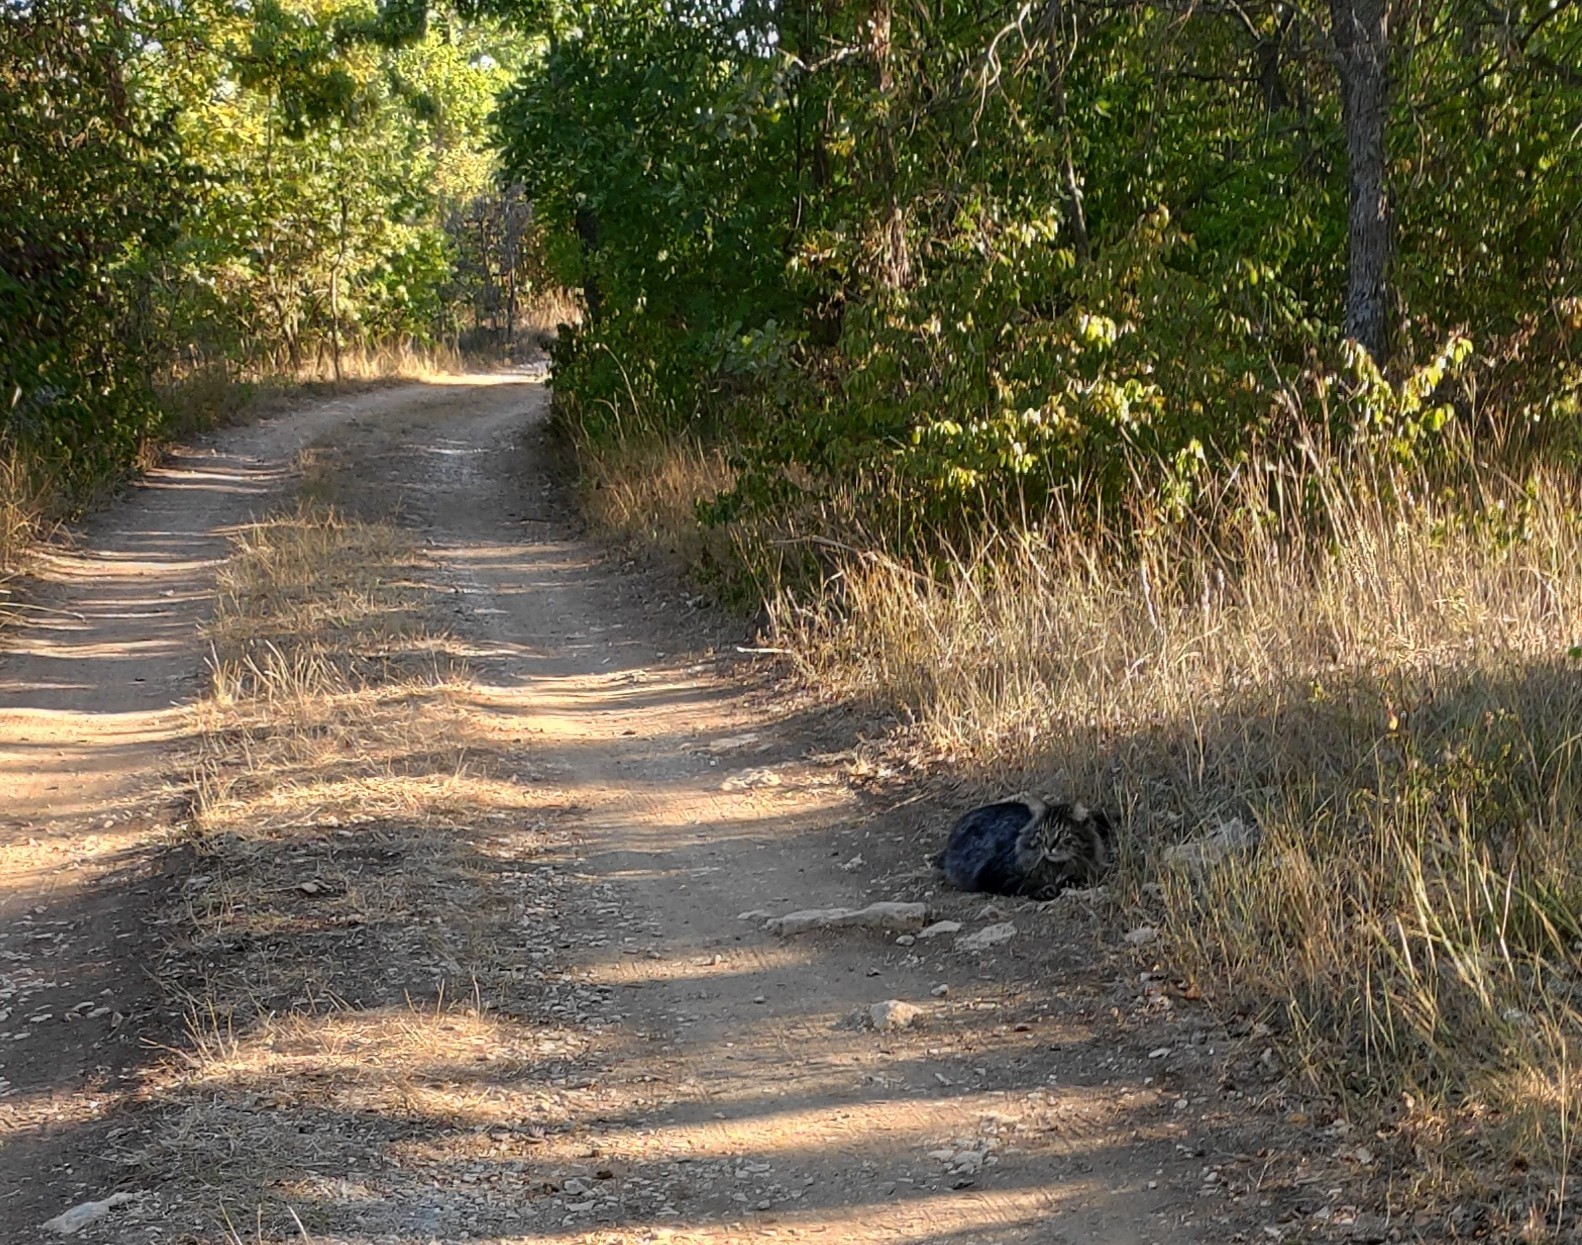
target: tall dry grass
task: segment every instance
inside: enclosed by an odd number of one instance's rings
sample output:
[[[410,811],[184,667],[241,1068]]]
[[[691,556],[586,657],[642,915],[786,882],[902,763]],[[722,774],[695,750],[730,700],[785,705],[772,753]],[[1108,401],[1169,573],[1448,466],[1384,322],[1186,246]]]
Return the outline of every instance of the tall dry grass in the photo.
[[[311,360],[304,360],[294,368],[261,362],[240,370],[241,378],[267,386],[284,385],[288,387],[309,384],[407,379],[420,380],[465,370],[466,361],[459,351],[450,346],[405,341],[384,344],[349,346],[341,351],[339,363],[325,350],[319,350]]]
[[[995,538],[927,577],[878,553],[847,556],[817,602],[777,601],[774,638],[823,686],[904,712],[915,746],[996,784],[1055,787],[1120,809],[1128,829],[1132,883],[1158,881],[1168,952],[1224,1006],[1261,1015],[1285,1030],[1289,1056],[1324,1090],[1376,1104],[1403,1095],[1445,1125],[1497,1119],[1507,1152],[1561,1183],[1578,1125],[1582,1017],[1582,653],[1582,480],[1542,471],[1521,482],[1473,472],[1450,488],[1421,474],[1328,461],[1294,472],[1269,464],[1241,475],[1191,520],[1144,506],[1128,538],[1053,518],[1040,532]],[[1166,865],[1163,849],[1235,818],[1261,830],[1261,847],[1206,870]]]
[[[1470,467],[1454,481],[1314,452],[1300,468],[1268,462],[1244,468],[1190,515],[1139,502],[1124,531],[1053,512],[1037,530],[999,534],[923,573],[881,551],[904,541],[865,529],[838,497],[805,524],[713,535],[742,545],[770,590],[771,637],[822,690],[899,714],[902,749],[993,789],[1024,786],[1072,793],[1117,809],[1127,830],[1123,891],[1156,909],[1166,955],[1223,1009],[1257,1016],[1283,1033],[1286,1058],[1311,1085],[1367,1110],[1409,1115],[1424,1157],[1447,1162],[1475,1132],[1484,1157],[1523,1165],[1551,1200],[1561,1194],[1582,1114],[1582,648],[1582,478],[1544,470],[1519,479]],[[636,472],[615,455],[595,464],[594,516],[607,528],[685,552],[695,502],[718,486],[717,461],[691,447],[668,456],[649,445]],[[1236,819],[1260,832],[1260,846],[1207,869],[1167,863],[1167,849]],[[822,592],[775,587],[777,560],[802,541],[828,569]]]
[[[735,477],[723,450],[690,439],[668,440],[656,436],[632,439],[615,447],[582,442],[573,447],[579,474],[579,506],[596,531],[628,548],[650,551],[697,572],[728,565],[734,554],[736,534],[708,528],[699,523],[697,506],[730,486]]]
[[[43,531],[46,523],[48,489],[36,464],[13,446],[0,445],[0,614],[6,598],[6,583],[23,568],[26,556]]]
[[[405,380],[427,380],[464,371],[468,361],[454,348],[403,342],[374,347],[349,347],[341,352],[338,372],[334,361],[322,353],[291,368],[265,359],[246,363],[195,355],[174,360],[159,377],[155,388],[166,415],[166,436],[180,437],[228,423],[250,414],[267,414],[293,399]]]

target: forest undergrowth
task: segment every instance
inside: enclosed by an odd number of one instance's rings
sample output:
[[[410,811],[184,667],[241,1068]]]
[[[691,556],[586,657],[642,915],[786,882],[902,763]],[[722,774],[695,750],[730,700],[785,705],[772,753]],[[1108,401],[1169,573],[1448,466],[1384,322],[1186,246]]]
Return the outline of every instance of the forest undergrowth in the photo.
[[[884,529],[883,509],[840,494],[778,522],[700,528],[695,509],[731,479],[726,453],[682,442],[667,456],[651,441],[627,459],[609,451],[584,455],[586,511],[606,533],[687,559],[723,592],[763,603],[767,640],[812,688],[890,714],[897,725],[886,747],[920,777],[966,774],[987,795],[1023,787],[1093,801],[1120,814],[1124,862],[1113,887],[1118,904],[1156,915],[1167,965],[1219,1009],[1272,1027],[1297,1082],[1407,1142],[1424,1198],[1514,1186],[1547,1196],[1557,1223],[1581,1115],[1582,889],[1582,769],[1582,476],[1558,468],[1506,473],[1466,452],[1453,473],[1310,446],[1303,457],[1248,461],[1192,509],[1135,499],[1122,522],[1053,509],[1038,522],[938,553],[930,564],[893,555],[911,533]],[[1179,843],[1238,842],[1237,823],[1257,835],[1250,850],[1170,852]]]

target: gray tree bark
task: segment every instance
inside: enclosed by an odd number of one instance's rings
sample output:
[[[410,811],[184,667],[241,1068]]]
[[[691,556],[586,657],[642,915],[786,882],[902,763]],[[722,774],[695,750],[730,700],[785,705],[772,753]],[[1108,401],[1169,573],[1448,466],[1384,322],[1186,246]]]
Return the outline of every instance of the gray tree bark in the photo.
[[[1387,184],[1386,135],[1389,61],[1388,0],[1329,0],[1340,84],[1347,151],[1348,195],[1348,282],[1344,323],[1346,335],[1360,344],[1381,365],[1387,360],[1391,341],[1389,271],[1393,241],[1393,224]]]
[[[871,50],[875,89],[886,110],[878,132],[875,156],[874,180],[884,197],[884,214],[879,242],[879,282],[885,288],[896,290],[909,285],[911,280],[911,263],[905,230],[905,217],[895,188],[896,166],[894,131],[895,118],[889,114],[890,98],[894,93],[894,79],[891,63],[892,0],[876,0],[870,11]]]

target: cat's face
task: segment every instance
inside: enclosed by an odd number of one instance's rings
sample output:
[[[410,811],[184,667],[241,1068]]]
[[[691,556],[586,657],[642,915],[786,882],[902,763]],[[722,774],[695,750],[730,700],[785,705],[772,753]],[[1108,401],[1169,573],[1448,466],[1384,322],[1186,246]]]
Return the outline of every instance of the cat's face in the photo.
[[[1069,808],[1055,811],[1040,827],[1040,850],[1043,861],[1055,868],[1069,867],[1080,872],[1105,865],[1111,831],[1110,824],[1104,814],[1076,803]]]

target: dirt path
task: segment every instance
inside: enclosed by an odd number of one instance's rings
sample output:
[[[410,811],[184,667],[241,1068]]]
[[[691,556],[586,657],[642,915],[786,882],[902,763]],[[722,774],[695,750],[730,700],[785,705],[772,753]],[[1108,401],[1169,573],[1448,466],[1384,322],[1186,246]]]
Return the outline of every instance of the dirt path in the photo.
[[[35,1241],[42,1217],[117,1187],[137,1197],[83,1236],[99,1240],[221,1240],[216,1209],[228,1192],[273,1241],[288,1205],[318,1239],[351,1242],[747,1240],[1113,1244],[1279,1239],[1294,1211],[1277,1191],[1280,1155],[1252,1151],[1235,1126],[1243,1093],[1223,1071],[1245,1055],[1124,954],[1081,898],[1046,907],[937,892],[921,861],[941,829],[925,805],[888,812],[852,788],[840,715],[795,703],[710,647],[720,633],[675,587],[604,558],[570,532],[532,429],[545,404],[538,386],[402,390],[234,435],[205,455],[184,457],[85,536],[83,552],[57,560],[49,613],[1,665],[0,778],[7,786],[4,861],[0,1067],[0,1240]],[[501,815],[468,841],[495,916],[482,969],[453,950],[433,953],[439,991],[470,980],[477,1004],[466,1016],[423,1004],[412,981],[337,980],[335,1009],[283,1030],[275,1008],[252,1053],[240,1032],[187,1098],[186,1124],[161,1113],[148,1043],[181,1044],[167,995],[139,972],[187,866],[147,807],[150,778],[167,773],[203,663],[193,638],[222,531],[280,492],[285,454],[308,438],[333,443],[346,505],[396,512],[427,541],[468,667],[470,712],[503,746],[503,775],[533,814]],[[778,939],[747,915],[876,901],[921,899],[968,932],[1010,922],[1015,936],[986,950],[854,931]],[[425,1025],[469,1046],[395,1070]],[[907,1028],[876,1029],[861,1018],[892,998],[921,1009]],[[162,1138],[119,1167],[92,1156],[130,1134]],[[442,927],[458,914],[423,912],[404,923]],[[195,1109],[213,1129],[193,1144]]]
[[[150,971],[149,925],[182,862],[167,833],[184,795],[171,761],[192,729],[191,708],[203,685],[205,655],[197,629],[210,612],[214,567],[232,530],[290,495],[296,453],[334,430],[399,411],[445,410],[504,401],[521,410],[519,392],[481,376],[464,385],[405,387],[324,402],[183,448],[120,501],[41,561],[27,609],[28,624],[0,638],[0,1139],[0,1240],[35,1241],[36,1210],[51,1214],[101,1187],[108,1173],[91,1156],[154,1046],[179,1040],[182,1019]]]

